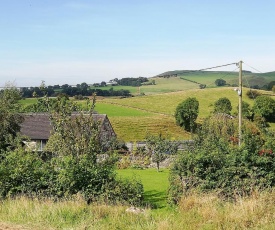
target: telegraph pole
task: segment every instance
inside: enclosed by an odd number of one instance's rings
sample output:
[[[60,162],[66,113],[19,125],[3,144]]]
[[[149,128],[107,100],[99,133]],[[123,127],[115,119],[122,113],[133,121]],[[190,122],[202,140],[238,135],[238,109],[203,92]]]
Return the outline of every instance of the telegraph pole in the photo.
[[[239,101],[239,139],[238,143],[240,147],[241,146],[242,138],[242,63],[244,62],[240,61],[239,64],[239,87],[238,91]]]

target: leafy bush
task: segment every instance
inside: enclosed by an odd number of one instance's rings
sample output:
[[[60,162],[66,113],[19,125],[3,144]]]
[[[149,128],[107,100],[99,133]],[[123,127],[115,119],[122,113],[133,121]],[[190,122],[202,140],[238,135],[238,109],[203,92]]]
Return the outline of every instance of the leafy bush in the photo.
[[[250,90],[246,92],[246,94],[250,99],[254,99],[258,97],[259,96],[261,96],[261,93],[259,91],[255,90]]]
[[[118,179],[112,183],[106,185],[104,194],[102,196],[105,202],[118,203],[126,203],[131,205],[140,206],[143,204],[144,197],[143,195],[144,191],[142,183],[138,180],[134,178],[130,179]]]
[[[262,95],[262,96],[257,97],[254,104],[253,109],[256,115],[260,115],[262,117],[268,122],[274,122],[275,120],[275,100],[269,96]]]
[[[216,79],[215,82],[216,86],[222,86],[226,85],[226,81],[223,79]]]
[[[231,110],[232,110],[232,106],[230,100],[228,98],[224,97],[222,98],[220,98],[215,102],[214,107],[214,113],[221,113],[230,114]]]
[[[50,164],[44,163],[40,158],[35,152],[26,152],[23,150],[16,150],[18,151],[9,152],[1,163],[0,166],[0,196],[3,197],[14,196],[20,194],[31,195],[47,193],[50,189],[54,173],[52,167],[51,169]]]
[[[225,198],[231,198],[236,195],[247,195],[256,189],[264,189],[275,186],[275,142],[274,135],[264,136],[256,126],[250,122],[246,122],[244,126],[242,138],[242,146],[239,148],[234,141],[231,141],[230,134],[234,138],[235,129],[234,124],[227,123],[226,127],[223,131],[219,129],[226,125],[223,121],[216,119],[216,123],[222,122],[223,125],[215,126],[209,122],[203,124],[201,130],[193,148],[179,154],[171,170],[170,178],[169,199],[170,203],[177,203],[182,195],[195,189],[203,192],[214,191],[218,193]],[[223,133],[228,135],[220,135]]]

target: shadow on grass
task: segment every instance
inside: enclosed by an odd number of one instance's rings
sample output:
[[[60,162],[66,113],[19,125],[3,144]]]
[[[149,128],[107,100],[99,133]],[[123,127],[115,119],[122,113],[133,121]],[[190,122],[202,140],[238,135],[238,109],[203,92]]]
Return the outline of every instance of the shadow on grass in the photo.
[[[151,191],[146,191],[144,194],[145,201],[151,208],[156,209],[165,208],[167,205],[167,201],[166,203],[167,197],[166,191],[160,192],[156,190],[149,190]]]

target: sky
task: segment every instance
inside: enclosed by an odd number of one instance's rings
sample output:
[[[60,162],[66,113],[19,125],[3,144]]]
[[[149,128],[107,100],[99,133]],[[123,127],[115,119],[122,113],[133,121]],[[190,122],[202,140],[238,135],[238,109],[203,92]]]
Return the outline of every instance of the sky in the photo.
[[[220,65],[244,61],[243,69],[255,71],[251,67],[263,72],[275,71],[275,0],[269,0],[262,1],[256,0],[168,0],[42,0],[0,0],[0,88],[9,82],[19,87],[38,86],[44,81],[46,85],[79,84],[83,82],[90,84],[106,81],[116,78],[131,77],[152,77],[163,72],[173,70],[195,70]],[[232,65],[226,68],[221,68],[216,70],[236,70],[236,66]]]

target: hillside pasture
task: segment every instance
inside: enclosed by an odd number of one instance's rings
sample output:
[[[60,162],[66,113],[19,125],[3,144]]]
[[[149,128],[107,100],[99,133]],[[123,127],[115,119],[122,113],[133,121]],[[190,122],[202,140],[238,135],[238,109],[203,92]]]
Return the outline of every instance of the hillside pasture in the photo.
[[[213,105],[215,101],[222,97],[228,97],[232,104],[233,109],[233,113],[237,112],[238,96],[233,87],[221,87],[213,89],[199,89],[182,91],[170,93],[146,96],[130,98],[118,99],[105,99],[104,102],[105,103],[115,104],[143,110],[154,113],[159,113],[164,114],[169,116],[173,116],[177,105],[184,100],[189,97],[196,97],[200,104],[199,109],[199,118],[204,118],[210,115],[211,111],[213,111]],[[243,89],[243,100],[249,103],[252,103],[252,100],[248,98],[245,94],[248,89]]]
[[[152,113],[142,110],[135,109],[133,108],[129,108],[124,106],[113,104],[101,103],[104,101],[98,101],[96,104],[95,109],[98,113],[105,114],[106,114],[110,117],[137,117],[146,116],[148,117],[153,115]]]
[[[199,114],[197,122],[201,122],[205,118],[210,115],[214,108],[215,101],[222,97],[228,97],[232,104],[233,109],[231,115],[237,115],[238,96],[234,88],[236,87],[218,87],[214,88],[196,89],[165,93],[156,94],[126,98],[98,98],[95,109],[98,113],[107,114],[119,139],[126,141],[140,141],[144,140],[147,134],[157,134],[161,133],[173,139],[190,139],[190,133],[186,132],[175,123],[174,113],[178,104],[189,97],[196,97],[199,102]],[[248,98],[246,95],[248,88],[243,88],[243,101],[253,105],[253,100]],[[35,103],[37,99],[32,98],[19,101],[24,105]],[[262,93],[271,95],[270,91],[258,91]],[[86,101],[78,101],[76,102],[84,105]],[[185,81],[178,79],[183,82]]]
[[[182,74],[177,77],[181,78],[183,80],[185,79],[193,81],[195,81],[201,84],[205,84],[207,88],[210,88],[217,87],[215,83],[216,80],[218,79],[222,79],[231,84],[238,84],[238,72],[224,72],[218,71],[220,72],[208,71],[196,71],[198,72],[193,72],[185,74]]]
[[[109,105],[112,106],[116,105],[121,106],[132,111],[141,111],[148,112],[151,116],[133,116],[134,112],[129,116],[108,116],[118,137],[126,141],[137,141],[144,140],[147,133],[154,134],[162,133],[169,136],[174,139],[190,139],[190,134],[184,131],[183,129],[176,125],[174,115],[175,110],[178,104],[189,97],[196,97],[199,102],[199,114],[197,122],[201,122],[205,118],[210,115],[214,108],[215,101],[222,97],[227,97],[230,99],[232,106],[232,115],[237,115],[238,96],[233,87],[221,87],[217,88],[212,88],[189,90],[177,92],[138,97],[119,99],[105,99],[96,103],[106,105],[101,108],[106,108],[106,110],[102,109],[101,112],[105,113]],[[253,100],[247,97],[246,92],[250,89],[244,88],[243,91],[243,101],[247,102],[253,106]],[[263,93],[268,93],[265,91],[260,91]]]
[[[90,87],[93,89],[110,90],[108,89],[113,88],[115,90],[119,90],[123,89],[125,90],[129,90],[131,94],[136,95],[143,94],[147,95],[163,93],[179,91],[198,88],[198,85],[194,83],[186,81],[184,81],[181,79],[177,77],[172,77],[170,78],[151,78],[148,80],[155,80],[155,85],[141,85],[140,87],[126,86],[119,86],[121,85],[115,86],[95,87]]]
[[[146,94],[144,95],[156,94],[172,92],[181,91],[192,89],[195,89],[199,88],[198,84],[186,81],[183,80],[177,77],[172,77],[168,78],[154,78],[156,85],[145,85],[140,87],[140,92]]]
[[[112,125],[119,139],[126,141],[140,141],[144,140],[147,134],[156,135],[161,134],[177,140],[184,139],[190,139],[190,134],[175,124],[175,119],[172,117],[160,115],[156,115],[148,117],[109,117]]]
[[[226,81],[226,83],[232,86],[236,85],[236,87],[239,83],[239,72],[233,71],[232,72],[226,71],[225,72],[221,71],[198,71],[194,72],[190,72],[185,74],[179,74],[178,77],[189,80],[194,81],[195,81],[201,84],[205,84],[207,88],[211,88],[216,87],[215,80],[218,79],[222,79]],[[275,80],[275,72],[265,73],[253,73],[244,71],[242,75],[243,81],[243,85],[249,88],[249,87],[253,87],[257,86],[262,87],[270,82]]]

